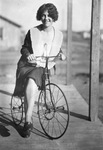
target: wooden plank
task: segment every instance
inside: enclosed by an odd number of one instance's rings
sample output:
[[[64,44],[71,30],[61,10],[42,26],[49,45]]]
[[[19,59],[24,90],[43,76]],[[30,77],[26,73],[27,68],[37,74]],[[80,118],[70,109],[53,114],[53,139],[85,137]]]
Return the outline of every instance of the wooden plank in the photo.
[[[89,119],[92,121],[96,121],[98,117],[98,112],[99,90],[99,59],[100,43],[100,0],[92,0],[92,6],[91,23],[91,34],[90,51],[90,78],[89,95]]]
[[[67,0],[67,53],[66,51],[67,55],[67,72],[66,83],[69,84],[71,83],[71,60],[72,46],[72,42],[71,44],[72,38],[72,0]]]
[[[0,146],[0,150],[5,150],[9,148],[9,149],[14,150],[23,150],[21,149],[30,150],[36,150],[34,149],[42,150],[46,149],[51,150],[79,150],[102,150],[103,148],[103,125],[100,123],[96,123],[94,122],[92,123],[85,118],[85,114],[87,117],[88,106],[84,99],[81,96],[73,85],[66,86],[64,85],[59,85],[65,93],[69,104],[70,110],[70,117],[69,126],[66,131],[66,132],[63,137],[57,140],[49,140],[45,135],[40,125],[39,120],[37,114],[36,115],[34,111],[33,118],[33,122],[34,128],[29,139],[30,140],[22,138],[21,134],[23,123],[21,124],[20,128],[14,128],[16,127],[12,125],[12,119],[10,113],[11,112],[10,107],[11,97],[0,92],[0,105],[1,109],[0,110],[1,114],[0,119]],[[15,84],[0,84],[0,89],[8,93],[11,93],[14,88]],[[34,108],[36,111],[35,107]]]

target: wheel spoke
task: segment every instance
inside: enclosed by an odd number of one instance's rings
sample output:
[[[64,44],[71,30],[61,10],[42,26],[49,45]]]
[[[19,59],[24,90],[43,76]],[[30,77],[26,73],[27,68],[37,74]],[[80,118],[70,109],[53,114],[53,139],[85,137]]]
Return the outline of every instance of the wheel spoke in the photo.
[[[56,119],[58,124],[60,125],[65,129],[61,122],[59,121],[57,117],[54,118]]]

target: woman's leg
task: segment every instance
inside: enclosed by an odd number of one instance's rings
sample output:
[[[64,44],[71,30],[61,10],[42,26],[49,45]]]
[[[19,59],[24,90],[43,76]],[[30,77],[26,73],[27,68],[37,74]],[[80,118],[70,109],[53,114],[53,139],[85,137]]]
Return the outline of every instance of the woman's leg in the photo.
[[[38,92],[38,88],[34,80],[30,78],[29,77],[27,84],[25,92],[25,102],[24,103],[25,107],[24,105],[25,109],[25,113],[26,117],[25,115],[25,121],[28,122],[32,122],[32,120],[31,120],[33,108],[35,99],[36,99],[36,96]]]

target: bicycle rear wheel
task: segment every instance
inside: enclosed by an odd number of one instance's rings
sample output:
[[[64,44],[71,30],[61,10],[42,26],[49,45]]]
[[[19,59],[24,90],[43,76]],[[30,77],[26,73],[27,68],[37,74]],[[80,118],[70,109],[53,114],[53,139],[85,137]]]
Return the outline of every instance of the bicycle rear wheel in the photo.
[[[69,109],[68,105],[67,100],[63,92],[56,84],[52,83],[46,85],[46,93],[45,91],[41,91],[38,99],[38,114],[40,123],[43,130],[48,137],[52,139],[57,139],[63,136],[67,129],[69,122]],[[51,100],[52,98],[52,102]]]
[[[22,122],[23,118],[23,104],[22,97],[14,96],[12,96],[11,101],[11,113],[13,121],[15,125],[18,125]]]

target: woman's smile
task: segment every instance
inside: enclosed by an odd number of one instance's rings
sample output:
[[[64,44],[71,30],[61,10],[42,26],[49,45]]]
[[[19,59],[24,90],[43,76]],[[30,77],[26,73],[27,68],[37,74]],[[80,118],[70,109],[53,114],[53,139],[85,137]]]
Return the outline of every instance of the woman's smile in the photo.
[[[53,20],[49,15],[48,11],[45,11],[42,16],[41,20],[44,26],[48,27],[52,25],[53,21]]]

